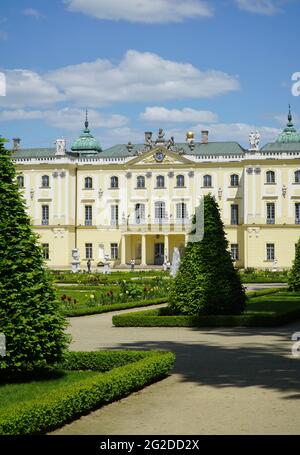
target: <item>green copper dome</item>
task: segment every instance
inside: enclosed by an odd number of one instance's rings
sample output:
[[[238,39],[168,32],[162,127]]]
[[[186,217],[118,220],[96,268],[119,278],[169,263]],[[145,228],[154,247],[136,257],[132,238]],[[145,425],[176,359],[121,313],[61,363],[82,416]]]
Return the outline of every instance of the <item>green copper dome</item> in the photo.
[[[291,112],[291,108],[289,107],[288,121],[287,126],[284,130],[278,137],[276,142],[279,143],[300,143],[300,134],[299,134],[294,126]]]
[[[71,149],[74,152],[78,152],[83,155],[95,155],[103,151],[102,150],[102,149],[99,142],[95,139],[93,135],[90,133],[88,119],[86,114],[85,128],[79,138],[73,142]]]

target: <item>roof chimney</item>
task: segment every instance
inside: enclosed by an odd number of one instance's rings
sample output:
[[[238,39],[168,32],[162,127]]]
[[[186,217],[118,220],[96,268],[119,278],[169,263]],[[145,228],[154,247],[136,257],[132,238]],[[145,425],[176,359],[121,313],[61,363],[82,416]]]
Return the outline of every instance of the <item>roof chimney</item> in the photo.
[[[201,143],[203,144],[207,144],[208,142],[209,131],[207,130],[202,130],[201,133]]]
[[[21,139],[19,138],[13,138],[13,151],[17,151],[20,150],[21,146],[20,145]]]

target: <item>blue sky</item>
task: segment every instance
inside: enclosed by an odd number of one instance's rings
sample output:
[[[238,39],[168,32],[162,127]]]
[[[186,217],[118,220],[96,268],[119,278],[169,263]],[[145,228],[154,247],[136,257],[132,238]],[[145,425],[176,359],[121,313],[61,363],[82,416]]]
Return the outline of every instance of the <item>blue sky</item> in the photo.
[[[246,146],[249,132],[255,128],[261,132],[263,143],[273,140],[285,124],[288,106],[291,102],[296,124],[300,115],[300,97],[291,96],[292,74],[300,70],[298,59],[298,21],[300,14],[300,1],[294,0],[117,0],[1,0],[0,23],[0,71],[6,75],[7,87],[6,96],[0,96],[0,134],[8,138],[21,137],[23,147],[52,146],[56,138],[65,136],[69,145],[82,129],[85,108],[89,108],[90,128],[104,148],[120,142],[143,142],[143,131],[163,128],[178,141],[184,141],[186,131],[192,129],[197,141],[203,128],[209,129],[211,140],[236,140]]]

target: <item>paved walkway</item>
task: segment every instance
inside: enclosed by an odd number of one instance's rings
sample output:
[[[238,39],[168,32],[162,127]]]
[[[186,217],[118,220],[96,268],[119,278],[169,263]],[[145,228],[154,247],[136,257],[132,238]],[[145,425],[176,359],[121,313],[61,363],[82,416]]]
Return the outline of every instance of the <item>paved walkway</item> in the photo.
[[[226,329],[158,328],[114,328],[111,324],[112,313],[71,319],[70,331],[73,336],[72,350],[96,350],[106,348],[155,349],[170,350],[176,353],[177,359],[173,374],[164,380],[150,386],[122,400],[104,407],[58,430],[53,434],[93,434],[104,435],[141,434],[152,435],[167,434],[300,434],[300,359],[291,356],[291,337],[294,332],[300,331],[300,321],[277,329],[230,328]]]

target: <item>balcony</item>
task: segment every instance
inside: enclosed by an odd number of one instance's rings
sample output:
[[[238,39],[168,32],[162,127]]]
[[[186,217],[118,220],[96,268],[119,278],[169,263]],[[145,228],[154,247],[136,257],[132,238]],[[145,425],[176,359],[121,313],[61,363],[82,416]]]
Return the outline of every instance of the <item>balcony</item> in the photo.
[[[44,226],[49,225],[49,219],[42,219],[41,224]]]
[[[85,226],[92,226],[92,220],[88,219],[86,219],[85,222]]]
[[[300,218],[295,218],[295,224],[300,224]]]

